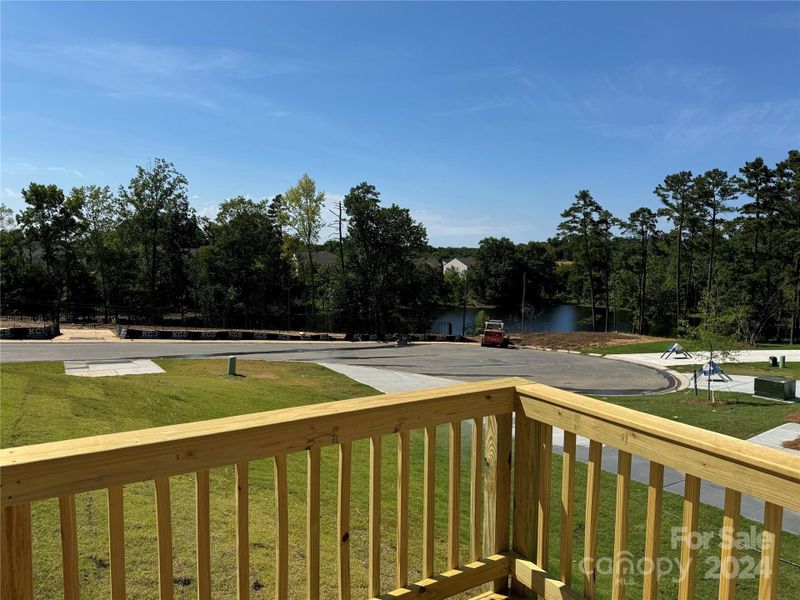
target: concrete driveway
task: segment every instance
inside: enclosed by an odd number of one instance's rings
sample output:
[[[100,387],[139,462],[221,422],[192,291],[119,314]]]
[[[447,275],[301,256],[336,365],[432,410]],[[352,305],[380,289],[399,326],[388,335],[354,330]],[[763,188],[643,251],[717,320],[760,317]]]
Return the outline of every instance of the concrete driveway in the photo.
[[[354,343],[346,342],[164,342],[127,341],[98,343],[86,342],[5,342],[0,343],[0,362],[54,361],[100,359],[178,357],[202,358],[235,355],[251,359],[335,363],[381,368],[465,381],[514,376],[524,377],[571,391],[604,395],[632,395],[670,391],[677,388],[679,380],[668,371],[648,366],[586,355],[523,349],[483,348],[476,344],[458,343],[419,343],[405,347],[373,342]]]

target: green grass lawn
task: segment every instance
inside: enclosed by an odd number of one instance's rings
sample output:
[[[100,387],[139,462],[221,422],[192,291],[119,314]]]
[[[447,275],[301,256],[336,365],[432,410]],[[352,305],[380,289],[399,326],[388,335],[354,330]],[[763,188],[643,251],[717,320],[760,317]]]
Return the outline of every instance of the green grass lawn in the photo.
[[[691,352],[703,350],[695,341],[675,338],[670,341],[660,341],[618,345],[599,348],[588,348],[581,351],[586,353],[609,354],[657,353],[662,353],[674,342],[678,342],[687,350]],[[741,350],[777,350],[800,349],[800,345],[797,344],[793,346],[784,344],[758,344],[751,346],[750,345],[740,347]]]
[[[746,439],[785,423],[787,415],[798,412],[800,405],[782,403],[756,398],[748,394],[725,392],[714,392],[715,404],[708,403],[705,390],[701,389],[696,397],[693,390],[683,390],[667,394],[624,397],[607,397],[599,396],[597,398],[622,406],[742,439]]]
[[[745,362],[725,363],[721,366],[725,372],[730,375],[739,375],[760,376],[764,375],[779,376],[796,379],[800,379],[800,363],[794,362],[793,363],[787,362],[784,368],[772,367],[765,361],[758,362]],[[678,365],[670,368],[677,371],[685,373],[693,373],[700,365]]]
[[[64,376],[62,363],[4,364],[0,370],[0,445],[7,447],[205,419],[374,394],[374,390],[314,364],[239,361],[239,370],[245,377],[224,377],[224,360],[158,360],[166,374],[102,378],[75,378]],[[741,402],[711,407],[698,405],[676,395],[613,399],[617,403],[741,437],[769,428],[783,420],[775,405]],[[129,597],[153,597],[157,582],[154,497],[152,481],[125,487],[126,544]],[[250,463],[250,506],[251,584],[253,598],[274,598],[274,503],[272,459]],[[106,500],[103,492],[79,494],[77,504],[82,598],[107,598],[109,581]],[[235,589],[234,478],[232,466],[211,471],[212,575],[215,597],[232,597]],[[195,581],[193,476],[171,477],[175,590],[176,598],[195,598]],[[33,504],[36,598],[61,597],[59,525],[56,500]],[[353,444],[351,537],[353,597],[366,596],[368,501],[368,442]],[[305,597],[305,455],[289,456],[290,588],[292,597]],[[336,508],[337,448],[329,446],[322,451],[322,584],[325,598],[336,598]],[[383,437],[383,586],[385,591],[394,587],[396,445],[394,434]],[[411,435],[410,538],[411,580],[420,578],[422,534],[422,434],[417,431]],[[444,570],[446,558],[447,440],[446,427],[439,427],[437,439],[436,570]],[[601,498],[600,556],[611,556],[614,526],[614,475],[604,474]],[[631,484],[631,550],[640,557],[644,542],[646,485]],[[582,551],[586,467],[577,464],[574,580],[576,589],[581,590],[578,558]],[[674,563],[679,551],[670,547],[670,527],[680,525],[681,498],[665,493],[662,545],[665,557]],[[550,568],[557,573],[560,472],[560,457],[554,456]],[[462,560],[466,560],[469,531],[469,442],[464,440],[462,462]],[[700,555],[697,598],[713,598],[716,581],[703,577],[718,547]],[[800,585],[800,570],[787,565],[781,570],[781,598],[793,598]],[[701,530],[716,531],[721,525],[722,511],[704,506],[701,512]],[[800,538],[784,534],[781,554],[795,562],[800,553]],[[740,598],[754,597],[757,581],[746,579],[740,583]],[[675,597],[677,584],[671,575],[662,580],[663,597]],[[610,576],[601,574],[599,599],[610,597]],[[641,597],[641,577],[633,576],[628,597]],[[744,553],[757,560],[757,553]]]

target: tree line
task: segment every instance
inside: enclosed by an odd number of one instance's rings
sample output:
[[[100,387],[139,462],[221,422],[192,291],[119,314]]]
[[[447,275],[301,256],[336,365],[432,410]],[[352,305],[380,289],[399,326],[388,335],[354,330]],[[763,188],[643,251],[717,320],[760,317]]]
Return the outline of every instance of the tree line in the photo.
[[[122,312],[149,323],[178,322],[196,326],[317,329],[381,332],[401,331],[437,306],[493,306],[521,308],[533,316],[551,302],[576,302],[590,307],[589,329],[617,330],[616,314],[626,310],[633,330],[642,333],[684,333],[704,320],[745,341],[776,339],[796,341],[800,324],[800,155],[795,150],[773,167],[756,157],[733,175],[716,168],[700,174],[684,171],[666,176],[654,191],[655,207],[640,207],[625,217],[613,215],[587,190],[580,190],[563,214],[557,235],[547,241],[517,244],[506,238],[484,238],[476,248],[436,248],[429,246],[426,229],[404,208],[383,202],[375,187],[366,182],[353,186],[341,202],[329,203],[308,174],[283,193],[258,200],[238,196],[224,201],[213,219],[198,215],[188,201],[188,180],[171,163],[161,158],[137,169],[130,181],[116,190],[90,184],[66,192],[53,184],[32,183],[21,192],[25,207],[16,214],[4,206],[0,210],[0,252],[3,313],[22,312],[42,304],[75,311],[81,306],[110,320]],[[470,257],[474,261],[466,273],[442,272],[441,259]]]

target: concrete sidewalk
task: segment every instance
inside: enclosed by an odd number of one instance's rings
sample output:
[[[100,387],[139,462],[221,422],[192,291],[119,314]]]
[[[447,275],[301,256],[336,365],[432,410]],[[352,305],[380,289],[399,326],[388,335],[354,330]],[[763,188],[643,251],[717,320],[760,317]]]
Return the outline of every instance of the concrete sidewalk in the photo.
[[[402,392],[461,383],[454,380],[376,368],[332,363],[318,363],[374,388],[388,393]],[[722,509],[724,505],[725,488],[704,480],[701,485],[701,502]],[[743,494],[741,502],[741,516],[757,522],[763,522],[764,502]],[[665,466],[664,479],[664,491],[683,495],[684,474]],[[633,480],[645,484],[649,482],[649,460],[633,455],[631,475]],[[616,473],[618,453],[616,449],[606,445],[603,449],[602,469],[607,472]],[[783,530],[795,534],[800,534],[800,513],[784,509]],[[576,459],[582,462],[588,462],[589,439],[577,436]],[[563,454],[563,430],[553,428],[553,452]],[[751,441],[775,447],[775,429],[755,437]],[[471,421],[465,421],[462,425],[462,435],[468,440],[471,435]]]
[[[668,367],[678,365],[694,364],[699,365],[708,362],[708,352],[693,352],[691,358],[677,358],[673,356],[663,360],[660,353],[606,354],[606,359],[630,362],[655,367]],[[785,356],[787,362],[800,362],[800,350],[742,350],[733,352],[728,363],[760,362],[767,364],[770,356]],[[776,374],[780,374],[780,370],[776,368]]]

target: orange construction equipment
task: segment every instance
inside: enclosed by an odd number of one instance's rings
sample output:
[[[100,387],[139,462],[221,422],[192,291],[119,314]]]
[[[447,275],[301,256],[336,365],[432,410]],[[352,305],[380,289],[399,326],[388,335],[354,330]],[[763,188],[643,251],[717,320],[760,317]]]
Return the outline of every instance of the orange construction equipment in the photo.
[[[490,320],[486,322],[484,331],[481,341],[481,346],[508,347],[510,340],[505,334],[503,322],[498,320]]]

